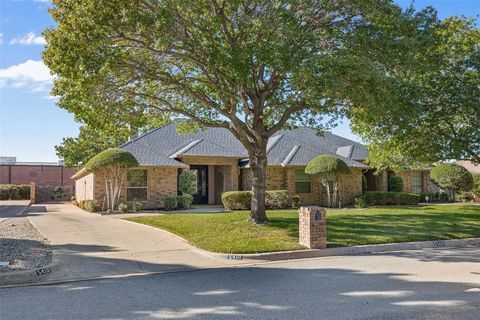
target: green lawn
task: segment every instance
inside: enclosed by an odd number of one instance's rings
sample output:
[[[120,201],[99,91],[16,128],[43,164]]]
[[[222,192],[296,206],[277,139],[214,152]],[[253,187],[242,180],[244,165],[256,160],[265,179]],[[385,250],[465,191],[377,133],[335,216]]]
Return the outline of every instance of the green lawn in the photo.
[[[331,209],[327,211],[328,247],[429,240],[480,237],[480,206],[470,205],[443,205],[441,206],[409,207],[391,207],[339,210]],[[256,226],[247,221],[248,212],[240,212],[201,214],[174,214],[150,217],[135,217],[128,220],[168,230],[186,239],[195,246],[211,251],[226,253],[250,253],[302,249],[298,242],[298,214],[296,210],[277,210],[266,213],[270,219],[270,224]]]

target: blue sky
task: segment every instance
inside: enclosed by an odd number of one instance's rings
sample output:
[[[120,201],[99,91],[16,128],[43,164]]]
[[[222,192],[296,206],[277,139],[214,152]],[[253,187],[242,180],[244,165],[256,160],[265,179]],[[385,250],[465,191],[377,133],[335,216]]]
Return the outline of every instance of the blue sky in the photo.
[[[54,146],[62,141],[63,136],[77,136],[79,125],[73,120],[73,115],[55,106],[55,100],[48,95],[51,87],[51,77],[47,69],[41,61],[41,52],[43,48],[44,40],[41,34],[44,29],[55,25],[47,11],[50,4],[48,0],[0,0],[0,156],[16,156],[18,161],[56,161],[57,157],[55,153]],[[416,0],[413,5],[418,9],[431,5],[438,10],[441,18],[456,15],[477,16],[480,12],[480,0]],[[348,122],[344,122],[332,131],[342,136],[358,140],[356,136],[351,133]],[[397,3],[404,7],[409,5],[412,1],[398,0]]]

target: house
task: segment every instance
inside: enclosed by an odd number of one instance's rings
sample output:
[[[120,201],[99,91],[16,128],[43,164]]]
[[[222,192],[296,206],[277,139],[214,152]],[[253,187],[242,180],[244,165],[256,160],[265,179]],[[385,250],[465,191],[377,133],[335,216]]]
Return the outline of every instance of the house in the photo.
[[[130,152],[138,161],[141,166],[129,170],[126,183],[121,193],[121,202],[143,201],[145,208],[162,208],[165,196],[178,194],[178,174],[185,170],[195,171],[197,175],[198,192],[194,197],[194,204],[221,204],[221,194],[226,191],[251,189],[251,170],[249,166],[247,152],[240,142],[225,128],[209,128],[185,135],[177,133],[177,125],[169,124],[147,133],[124,144],[120,147]],[[303,127],[295,129],[280,131],[270,138],[267,148],[267,190],[287,189],[290,196],[298,195],[304,205],[318,204],[325,205],[327,200],[326,190],[315,176],[310,176],[304,173],[304,168],[310,160],[319,155],[333,155],[343,160],[349,166],[351,173],[340,178],[339,198],[343,204],[351,204],[356,196],[362,193],[362,176],[366,177],[368,190],[388,191],[388,176],[395,173],[385,171],[378,175],[364,161],[368,155],[368,150],[364,145],[328,132],[319,135],[316,129]],[[103,176],[81,170],[71,178],[75,179],[77,200],[94,199],[103,204],[105,197]],[[432,187],[427,170],[410,170],[396,173],[404,178],[405,192],[431,192]]]

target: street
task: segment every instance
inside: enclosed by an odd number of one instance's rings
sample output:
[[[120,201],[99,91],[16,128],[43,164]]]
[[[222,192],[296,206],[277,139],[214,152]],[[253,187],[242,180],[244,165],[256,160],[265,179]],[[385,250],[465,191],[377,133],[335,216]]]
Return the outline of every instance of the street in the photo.
[[[141,275],[103,280],[84,281],[45,286],[6,288],[0,290],[1,320],[18,319],[259,319],[477,319],[480,312],[480,247],[465,248],[407,251],[369,255],[322,258],[271,263],[231,268],[190,271],[176,273]]]
[[[2,200],[0,203],[0,221],[10,218],[14,217],[18,217],[22,215],[24,211],[27,207],[29,202],[29,200]]]

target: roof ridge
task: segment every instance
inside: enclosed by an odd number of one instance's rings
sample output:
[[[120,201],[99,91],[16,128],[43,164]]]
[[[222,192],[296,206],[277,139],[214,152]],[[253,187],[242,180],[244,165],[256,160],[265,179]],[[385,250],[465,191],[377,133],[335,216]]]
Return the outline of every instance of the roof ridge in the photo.
[[[272,137],[271,136],[272,141],[270,145],[269,146],[267,142],[267,148],[266,153],[268,154],[282,138],[283,138],[284,134],[279,134]]]
[[[169,156],[169,158],[175,158],[182,154],[186,152],[204,140],[203,138],[199,139],[198,139],[191,142],[186,145]]]
[[[298,151],[300,148],[300,146],[299,145],[295,145],[290,151],[283,161],[282,161],[281,165],[284,166],[288,165],[292,159]]]
[[[151,134],[156,131],[166,127],[167,126],[171,124],[169,123],[165,124],[167,125],[161,126],[160,126],[149,131],[130,140],[126,142],[119,146],[119,148],[126,146],[134,142]]]

